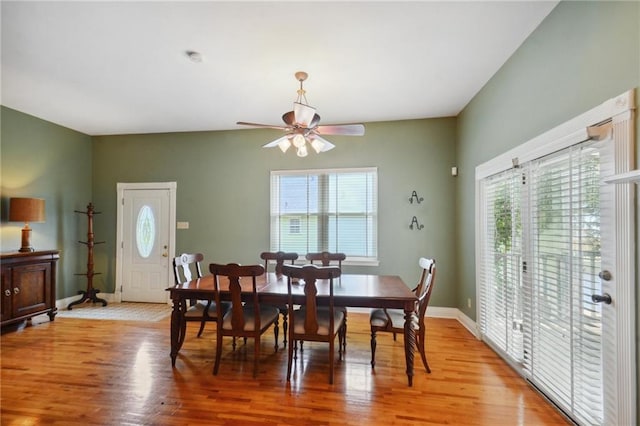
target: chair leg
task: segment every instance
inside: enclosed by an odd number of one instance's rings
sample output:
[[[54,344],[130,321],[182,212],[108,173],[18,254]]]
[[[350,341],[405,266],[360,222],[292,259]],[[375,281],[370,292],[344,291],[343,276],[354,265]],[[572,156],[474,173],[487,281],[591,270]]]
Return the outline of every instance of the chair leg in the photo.
[[[372,369],[375,368],[375,355],[377,343],[376,340],[376,332],[373,328],[371,331],[371,355],[372,353],[371,363]]]
[[[221,332],[220,334],[220,330],[219,328],[216,334],[216,354],[213,372],[214,375],[217,375],[218,373],[220,361],[222,349],[222,339],[223,337]]]
[[[425,332],[422,330],[417,333],[416,338],[416,345],[421,356],[422,361],[427,373],[431,373],[431,371],[426,358],[425,347]]]
[[[346,342],[347,322],[347,312],[345,308],[344,319],[343,327],[342,346],[342,352],[345,353],[346,353]]]
[[[258,336],[254,338],[254,360],[253,377],[256,378],[257,376],[258,368],[258,364],[260,353],[260,337],[258,334]]]
[[[201,322],[199,330],[197,336],[198,338],[201,337],[202,334],[205,327],[206,320],[204,318]]]
[[[286,310],[282,312],[283,318],[283,345],[286,346],[287,344],[288,321],[288,307],[287,310]]]
[[[291,341],[289,341],[288,354],[287,377],[287,382],[290,382],[291,375],[292,369],[292,362],[294,358],[294,346]]]
[[[274,323],[274,327],[275,345],[275,352],[279,351],[278,350],[279,344],[278,346],[279,327],[278,319],[276,317],[276,321]]]
[[[329,384],[333,384],[334,374],[334,343],[335,339],[331,339],[329,343]]]

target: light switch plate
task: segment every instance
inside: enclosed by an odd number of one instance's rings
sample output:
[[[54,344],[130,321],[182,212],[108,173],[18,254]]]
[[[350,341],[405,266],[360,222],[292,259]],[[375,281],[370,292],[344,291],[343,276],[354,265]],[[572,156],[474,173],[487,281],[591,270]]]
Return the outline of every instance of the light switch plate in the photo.
[[[189,229],[189,222],[179,222],[181,221],[177,222],[177,229]]]

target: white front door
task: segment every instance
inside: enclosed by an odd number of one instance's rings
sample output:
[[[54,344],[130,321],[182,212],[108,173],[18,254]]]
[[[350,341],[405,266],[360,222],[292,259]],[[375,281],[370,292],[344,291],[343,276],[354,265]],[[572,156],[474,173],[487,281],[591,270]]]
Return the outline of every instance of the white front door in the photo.
[[[118,280],[121,291],[121,301],[163,303],[168,302],[168,295],[165,289],[173,283],[171,264],[175,236],[173,224],[175,220],[175,183],[167,183],[153,184],[145,183],[143,184],[118,184],[119,207],[118,212],[118,230],[119,240],[118,255],[119,275]]]

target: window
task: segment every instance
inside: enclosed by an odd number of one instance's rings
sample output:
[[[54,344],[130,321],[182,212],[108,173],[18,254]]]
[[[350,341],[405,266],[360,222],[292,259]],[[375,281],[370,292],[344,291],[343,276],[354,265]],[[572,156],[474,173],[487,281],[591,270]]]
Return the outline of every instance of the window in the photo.
[[[156,229],[155,226],[155,220],[153,212],[150,206],[146,205],[143,205],[138,214],[136,225],[136,246],[141,257],[145,258],[149,257],[154,246]]]
[[[290,234],[300,234],[301,232],[301,222],[299,218],[291,218],[290,221],[290,225],[289,230]]]
[[[350,261],[377,262],[377,168],[359,168],[354,169],[303,170],[299,171],[272,171],[271,176],[271,250],[302,253],[325,251],[344,252]]]

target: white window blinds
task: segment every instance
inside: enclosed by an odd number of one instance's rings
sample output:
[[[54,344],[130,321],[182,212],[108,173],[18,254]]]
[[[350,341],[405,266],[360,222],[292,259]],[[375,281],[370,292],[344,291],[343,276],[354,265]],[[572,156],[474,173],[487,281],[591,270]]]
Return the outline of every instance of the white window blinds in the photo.
[[[483,284],[480,289],[480,302],[481,306],[480,327],[483,334],[497,350],[502,352],[515,362],[522,362],[522,297],[521,293],[522,243],[521,209],[522,173],[516,168],[488,178],[483,181],[486,213],[484,227],[486,231],[483,260],[481,266]]]
[[[271,176],[271,250],[303,253],[325,251],[345,253],[350,260],[377,260],[377,168],[361,168],[356,169],[307,170],[299,171],[272,171]]]
[[[593,302],[590,296],[603,293],[598,275],[601,268],[600,219],[601,215],[600,182],[600,148],[604,143],[588,141],[484,179],[480,182],[484,209],[482,257],[480,284],[480,329],[484,339],[514,365],[519,366],[523,375],[580,424],[603,424],[602,326],[601,305]]]
[[[531,238],[531,260],[526,271],[528,291],[524,292],[525,311],[530,318],[526,333],[524,367],[526,376],[554,400],[562,408],[583,424],[601,424],[603,420],[602,359],[602,305],[592,302],[591,295],[603,293],[597,273],[601,270],[600,211],[600,156],[594,142],[587,142],[533,162],[529,168],[529,179]]]

